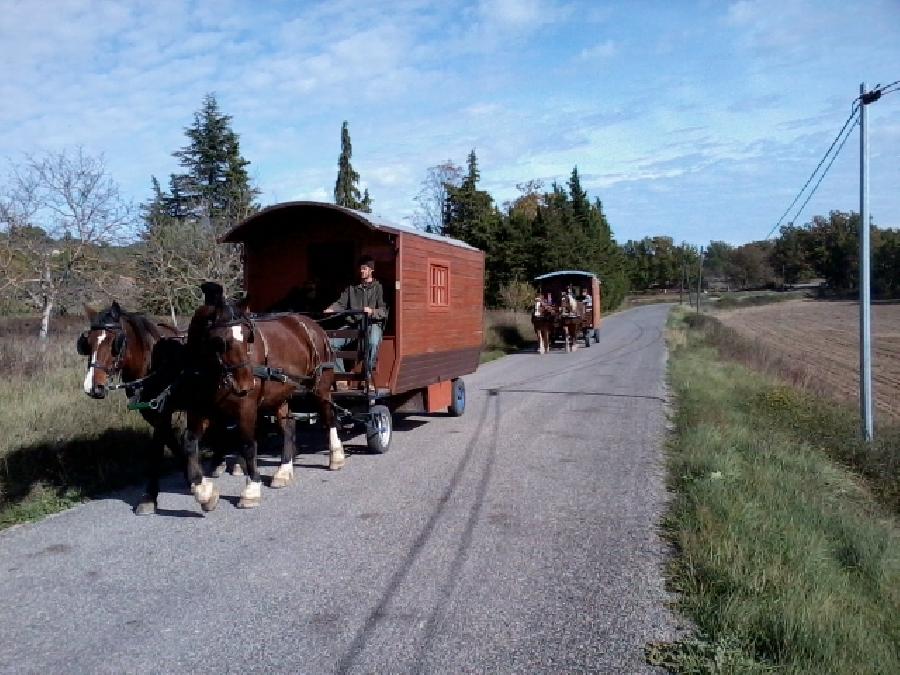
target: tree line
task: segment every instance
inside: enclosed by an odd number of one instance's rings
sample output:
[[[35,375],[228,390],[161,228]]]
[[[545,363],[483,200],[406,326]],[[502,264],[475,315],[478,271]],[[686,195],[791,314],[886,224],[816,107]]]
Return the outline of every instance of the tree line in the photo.
[[[789,224],[781,227],[777,238],[735,246],[723,241],[712,241],[703,250],[703,276],[706,287],[714,286],[724,290],[782,288],[817,280],[836,294],[850,294],[859,289],[859,213],[834,210],[827,216],[816,215],[805,225]],[[675,245],[671,237],[657,236],[626,242],[623,248],[627,257],[631,288],[638,290],[679,288],[682,283],[692,286],[698,281],[699,248],[687,244]],[[876,298],[900,298],[900,230],[880,228],[870,224],[872,288]]]
[[[47,335],[51,316],[93,296],[128,298],[150,313],[178,315],[189,313],[200,301],[199,284],[208,279],[220,280],[231,293],[239,293],[242,282],[240,246],[218,243],[224,234],[260,208],[260,190],[252,183],[231,117],[222,111],[214,94],[208,94],[185,132],[186,144],[172,153],[180,168],[164,182],[150,176],[151,198],[136,207],[124,200],[101,160],[79,149],[31,157],[12,166],[0,197],[0,312],[40,312],[42,337]],[[543,273],[566,269],[590,270],[601,278],[604,309],[618,306],[629,291],[678,288],[682,283],[696,283],[699,249],[663,235],[617,244],[600,198],[589,199],[576,165],[565,184],[529,180],[517,185],[519,196],[500,205],[482,188],[478,158],[473,148],[462,168],[449,159],[426,170],[411,223],[421,230],[462,240],[486,252],[485,299],[488,306],[525,307],[534,295],[530,280]],[[852,290],[858,283],[858,214],[833,212],[827,217],[817,216],[805,226],[783,226],[777,239],[737,246],[711,241],[704,255],[704,278],[736,288],[778,286],[821,277],[837,290]],[[872,227],[874,291],[895,298],[900,291],[900,232]],[[373,201],[353,167],[349,123],[343,121],[333,202],[370,213]]]

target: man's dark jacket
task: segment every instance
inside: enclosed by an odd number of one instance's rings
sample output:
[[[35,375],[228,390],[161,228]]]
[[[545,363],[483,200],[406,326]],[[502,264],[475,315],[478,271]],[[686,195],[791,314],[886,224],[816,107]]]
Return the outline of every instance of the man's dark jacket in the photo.
[[[368,284],[361,283],[349,286],[345,289],[337,301],[327,308],[337,312],[347,310],[361,310],[365,307],[370,307],[373,311],[371,317],[374,321],[382,322],[387,318],[388,309],[384,300],[382,286],[377,279]],[[355,317],[348,317],[348,321],[357,318]]]

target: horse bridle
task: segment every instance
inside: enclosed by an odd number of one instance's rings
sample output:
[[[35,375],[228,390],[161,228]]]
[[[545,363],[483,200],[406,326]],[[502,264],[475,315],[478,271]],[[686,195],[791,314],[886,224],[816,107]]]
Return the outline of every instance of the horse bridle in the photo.
[[[248,330],[249,334],[248,338],[241,341],[247,343],[246,359],[237,364],[230,365],[225,363],[222,355],[216,352],[216,359],[221,370],[220,378],[233,394],[239,397],[245,396],[249,391],[240,391],[234,378],[233,373],[243,368],[250,368],[252,373],[253,364],[249,353],[254,340],[254,326],[251,318],[244,316],[221,322],[214,322],[209,327],[209,331],[239,326]]]
[[[111,351],[114,360],[111,366],[107,367],[100,364],[95,361],[89,361],[88,367],[105,372],[109,377],[120,372],[123,358],[126,351],[127,335],[121,323],[107,323],[103,324],[91,324],[88,331],[82,333],[77,342],[77,349],[79,354],[90,357],[92,354],[87,336],[92,332],[101,330],[110,332],[117,331],[111,346]],[[119,385],[112,385],[107,388],[118,388]]]

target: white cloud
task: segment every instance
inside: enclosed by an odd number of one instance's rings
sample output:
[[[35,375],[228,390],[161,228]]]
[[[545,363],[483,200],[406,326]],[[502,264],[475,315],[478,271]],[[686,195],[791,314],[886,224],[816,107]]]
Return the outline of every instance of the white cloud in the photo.
[[[593,61],[604,60],[610,58],[616,54],[618,50],[616,44],[611,40],[607,40],[590,47],[582,50],[578,58],[583,61]]]

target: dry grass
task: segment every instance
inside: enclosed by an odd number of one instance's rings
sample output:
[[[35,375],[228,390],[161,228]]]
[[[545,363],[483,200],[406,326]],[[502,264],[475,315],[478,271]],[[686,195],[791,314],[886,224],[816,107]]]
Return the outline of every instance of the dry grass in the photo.
[[[788,302],[715,313],[721,322],[743,338],[743,342],[758,345],[758,350],[778,359],[792,379],[817,392],[826,393],[832,398],[853,404],[858,401],[859,335],[859,306],[857,302],[813,300],[798,300]],[[873,304],[872,310],[873,382],[874,396],[878,417],[890,423],[900,422],[900,303]]]
[[[483,363],[520,350],[536,343],[529,313],[506,310],[486,310],[484,324],[484,342],[482,358]]]
[[[0,427],[5,431],[0,438],[0,527],[54,512],[99,492],[135,481],[142,474],[143,452],[149,442],[149,428],[138,414],[126,410],[123,394],[101,401],[90,400],[81,390],[86,360],[75,352],[75,340],[85,324],[84,318],[56,323],[56,330],[42,350],[36,338],[36,329],[25,320],[4,319],[0,324]]]

